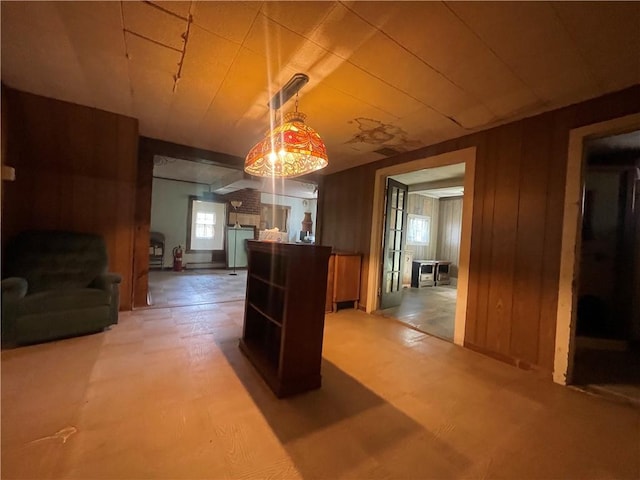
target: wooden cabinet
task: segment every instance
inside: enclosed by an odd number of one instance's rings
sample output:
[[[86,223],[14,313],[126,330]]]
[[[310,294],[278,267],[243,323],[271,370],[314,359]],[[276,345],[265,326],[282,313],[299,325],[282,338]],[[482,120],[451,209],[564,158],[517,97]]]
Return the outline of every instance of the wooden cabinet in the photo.
[[[248,240],[248,263],[247,286],[243,332],[239,346],[278,397],[284,397],[320,387],[321,383],[320,367],[321,363],[328,264],[331,248],[304,244],[285,244]]]
[[[357,303],[360,296],[360,286],[361,254],[357,253],[341,253],[332,253],[329,261],[329,265],[327,281],[327,295],[325,305],[325,311],[337,311],[337,304],[341,302],[353,302],[354,309],[358,307]]]

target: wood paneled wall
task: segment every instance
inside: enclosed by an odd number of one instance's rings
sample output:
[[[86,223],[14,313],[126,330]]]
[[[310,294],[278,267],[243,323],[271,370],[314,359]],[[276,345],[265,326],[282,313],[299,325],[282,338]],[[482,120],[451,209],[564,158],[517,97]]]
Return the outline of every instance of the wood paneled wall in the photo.
[[[449,274],[454,278],[458,278],[458,265],[460,254],[460,246],[462,219],[462,197],[451,197],[449,198],[441,198],[439,201],[436,256],[438,260],[443,260],[451,262]]]
[[[121,309],[131,309],[134,209],[135,202],[138,123],[136,119],[9,89],[3,88],[2,102],[6,110],[6,163],[16,168],[16,181],[4,183],[2,209],[2,242],[19,232],[28,229],[61,229],[101,234],[106,240],[109,257],[109,270],[122,274],[121,295]]]
[[[550,374],[553,368],[564,194],[569,132],[574,128],[640,112],[640,85],[626,90],[488,130],[326,176],[322,183],[319,205],[322,244],[364,253],[361,293],[367,295],[367,270],[378,263],[369,259],[371,223],[375,171],[380,168],[470,147],[476,146],[476,165],[465,345],[512,363],[533,367]]]

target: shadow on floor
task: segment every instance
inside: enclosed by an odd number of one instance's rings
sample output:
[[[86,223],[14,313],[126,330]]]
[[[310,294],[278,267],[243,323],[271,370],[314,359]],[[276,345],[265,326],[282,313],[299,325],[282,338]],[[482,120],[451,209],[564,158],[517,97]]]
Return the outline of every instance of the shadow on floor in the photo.
[[[330,472],[332,477],[388,477],[389,472],[372,460],[403,450],[402,445],[415,441],[424,446],[424,453],[429,452],[430,471],[463,472],[470,466],[470,460],[382,398],[326,359],[322,363],[322,388],[289,398],[278,399],[268,387],[246,357],[241,353],[236,341],[226,341],[219,346],[245,388],[296,465],[303,478],[316,478],[319,472]],[[402,453],[414,461],[425,458],[414,451]],[[335,459],[345,459],[344,465],[335,464]]]

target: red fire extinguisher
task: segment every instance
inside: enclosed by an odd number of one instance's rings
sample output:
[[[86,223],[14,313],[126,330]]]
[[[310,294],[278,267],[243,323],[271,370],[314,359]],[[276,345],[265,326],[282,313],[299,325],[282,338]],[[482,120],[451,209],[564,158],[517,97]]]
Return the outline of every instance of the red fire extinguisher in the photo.
[[[172,250],[173,256],[173,270],[177,272],[182,271],[183,266],[182,265],[182,261],[183,251],[180,245],[179,245]]]

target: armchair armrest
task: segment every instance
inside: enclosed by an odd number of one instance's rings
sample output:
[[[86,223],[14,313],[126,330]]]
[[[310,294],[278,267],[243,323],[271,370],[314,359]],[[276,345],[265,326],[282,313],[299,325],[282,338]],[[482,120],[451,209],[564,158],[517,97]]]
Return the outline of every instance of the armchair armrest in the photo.
[[[27,292],[28,288],[28,283],[25,278],[17,277],[9,277],[0,281],[2,296],[2,301],[12,300],[16,300],[21,298],[25,296]]]
[[[119,285],[122,279],[122,275],[115,273],[104,273],[95,278],[89,287],[105,290],[111,295],[110,318],[112,324],[117,324],[118,320],[119,302]]]
[[[0,281],[2,302],[1,303],[1,344],[3,348],[15,346],[17,312],[20,299],[24,298],[28,289],[28,283],[26,279],[19,277],[9,277]]]
[[[97,288],[105,290],[110,290],[114,284],[120,284],[122,279],[121,275],[116,273],[104,273],[95,278],[91,283],[91,288]]]

